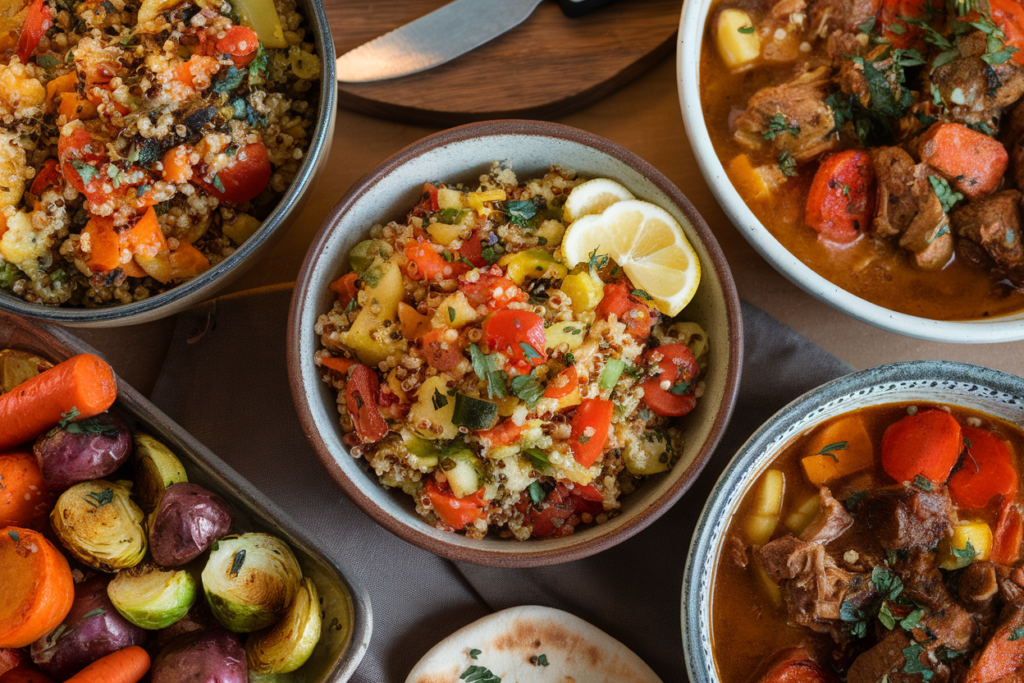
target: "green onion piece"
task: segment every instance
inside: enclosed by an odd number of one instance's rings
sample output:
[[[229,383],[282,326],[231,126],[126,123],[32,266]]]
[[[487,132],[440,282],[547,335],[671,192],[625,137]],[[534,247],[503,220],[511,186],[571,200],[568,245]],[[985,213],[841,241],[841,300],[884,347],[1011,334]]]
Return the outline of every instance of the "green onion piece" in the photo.
[[[615,386],[624,370],[626,365],[623,361],[616,359],[611,359],[607,361],[600,377],[599,386],[601,390],[610,390]]]

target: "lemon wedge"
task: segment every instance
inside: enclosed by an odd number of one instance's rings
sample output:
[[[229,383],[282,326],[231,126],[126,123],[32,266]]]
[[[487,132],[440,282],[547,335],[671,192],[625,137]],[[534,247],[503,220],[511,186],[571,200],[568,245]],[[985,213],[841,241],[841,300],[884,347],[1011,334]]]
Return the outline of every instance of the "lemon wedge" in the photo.
[[[608,255],[621,267],[634,285],[650,294],[657,309],[666,316],[675,316],[692,300],[700,281],[701,273],[699,260],[677,221],[666,211],[658,206],[641,200],[622,200],[612,204],[599,214],[586,215],[570,224],[563,238],[562,249],[567,265],[571,268],[590,259],[591,254]]]
[[[609,206],[617,202],[635,199],[634,195],[626,188],[614,181],[604,178],[596,178],[584,182],[573,188],[565,202],[563,209],[563,217],[566,224],[570,223],[584,216],[601,213]]]

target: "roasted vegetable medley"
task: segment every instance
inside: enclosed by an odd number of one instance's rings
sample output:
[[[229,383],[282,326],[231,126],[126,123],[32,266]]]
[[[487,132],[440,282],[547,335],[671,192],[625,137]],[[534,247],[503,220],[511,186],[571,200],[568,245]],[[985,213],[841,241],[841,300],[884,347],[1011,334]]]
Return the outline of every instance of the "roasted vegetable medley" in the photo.
[[[668,471],[680,456],[684,437],[677,419],[693,410],[705,388],[700,374],[707,361],[708,339],[698,324],[676,319],[696,289],[700,267],[677,222],[660,207],[634,199],[627,189],[605,178],[586,181],[555,166],[544,176],[519,182],[512,170],[495,165],[477,185],[427,184],[405,220],[376,226],[348,255],[349,272],[330,285],[338,299],[315,325],[324,347],[314,355],[326,382],[336,390],[340,422],[353,455],[365,459],[385,486],[399,488],[414,498],[417,512],[439,528],[482,539],[492,528],[505,538],[560,537],[572,533],[579,524],[602,523],[619,513],[621,496],[634,490],[645,477]],[[580,260],[572,252],[593,241]],[[653,246],[652,255],[630,245]]]
[[[119,0],[8,0],[0,11],[0,241],[0,288],[31,302],[52,305],[93,306],[133,302],[160,293],[215,266],[251,237],[297,175],[315,126],[321,64],[296,0]]]
[[[237,533],[230,506],[217,494],[191,482],[181,461],[161,442],[128,426],[116,413],[107,412],[117,396],[113,373],[103,360],[84,353],[55,366],[27,352],[0,350],[0,652],[0,682],[137,683],[148,671],[153,683],[192,681],[248,683],[250,674],[282,674],[297,670],[308,660],[321,635],[322,609],[316,586],[303,572],[292,550],[282,540],[264,533]]]

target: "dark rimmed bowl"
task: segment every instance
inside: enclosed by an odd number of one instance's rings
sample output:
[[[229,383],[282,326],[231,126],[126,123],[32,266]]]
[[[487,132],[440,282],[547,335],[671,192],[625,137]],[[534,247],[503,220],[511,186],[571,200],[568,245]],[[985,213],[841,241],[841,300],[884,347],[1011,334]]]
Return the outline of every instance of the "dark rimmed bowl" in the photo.
[[[520,567],[556,564],[591,555],[629,538],[654,521],[679,499],[700,473],[723,434],[736,400],[742,356],[742,335],[739,300],[726,260],[713,234],[685,196],[666,177],[642,159],[604,138],[567,126],[541,122],[507,120],[471,124],[432,135],[398,152],[353,186],[328,217],[309,248],[293,294],[288,333],[288,368],[292,393],[305,434],[330,475],[364,512],[402,539],[443,556],[493,566]],[[508,161],[521,179],[545,172],[555,163],[587,177],[609,177],[629,188],[636,196],[664,207],[681,223],[701,262],[703,277],[697,295],[682,315],[704,326],[711,344],[705,394],[695,411],[681,420],[687,439],[682,458],[669,473],[650,478],[641,488],[623,499],[622,514],[605,524],[588,527],[564,538],[521,542],[493,537],[477,540],[435,529],[415,513],[413,499],[400,491],[387,491],[362,461],[353,458],[343,443],[333,391],[321,381],[312,356],[321,345],[314,329],[317,317],[331,308],[335,297],[327,286],[347,269],[346,255],[355,244],[364,239],[372,225],[403,218],[420,196],[423,183],[435,180],[473,182],[495,161]]]
[[[946,361],[915,361],[887,365],[850,374],[827,383],[801,396],[779,411],[757,430],[735,455],[717,482],[698,520],[687,558],[683,581],[681,612],[683,648],[689,680],[693,683],[719,683],[712,643],[712,598],[714,594],[716,571],[725,551],[725,537],[733,516],[747,491],[782,448],[796,437],[835,416],[869,406],[912,401],[931,401],[970,408],[1024,427],[1024,379],[1011,374],[975,365]]]
[[[334,133],[337,104],[337,92],[334,45],[324,8],[320,0],[298,0],[322,63],[317,120],[306,155],[297,175],[275,207],[257,231],[226,259],[201,275],[158,295],[132,303],[91,308],[47,306],[28,302],[6,291],[0,291],[0,309],[33,319],[57,323],[71,327],[118,327],[148,322],[172,315],[209,298],[245,272],[281,238],[304,207],[309,192],[326,165]]]

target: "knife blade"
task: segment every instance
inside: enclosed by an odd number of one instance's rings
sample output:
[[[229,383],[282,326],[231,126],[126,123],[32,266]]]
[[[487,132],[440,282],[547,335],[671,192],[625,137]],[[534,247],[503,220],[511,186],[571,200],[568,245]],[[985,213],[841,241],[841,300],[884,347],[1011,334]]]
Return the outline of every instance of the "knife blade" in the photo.
[[[543,0],[455,0],[409,23],[347,52],[336,60],[337,80],[343,83],[362,83],[395,78],[423,71],[445,63],[482,45],[510,30],[525,21]],[[559,0],[566,16],[577,17],[612,0]]]

